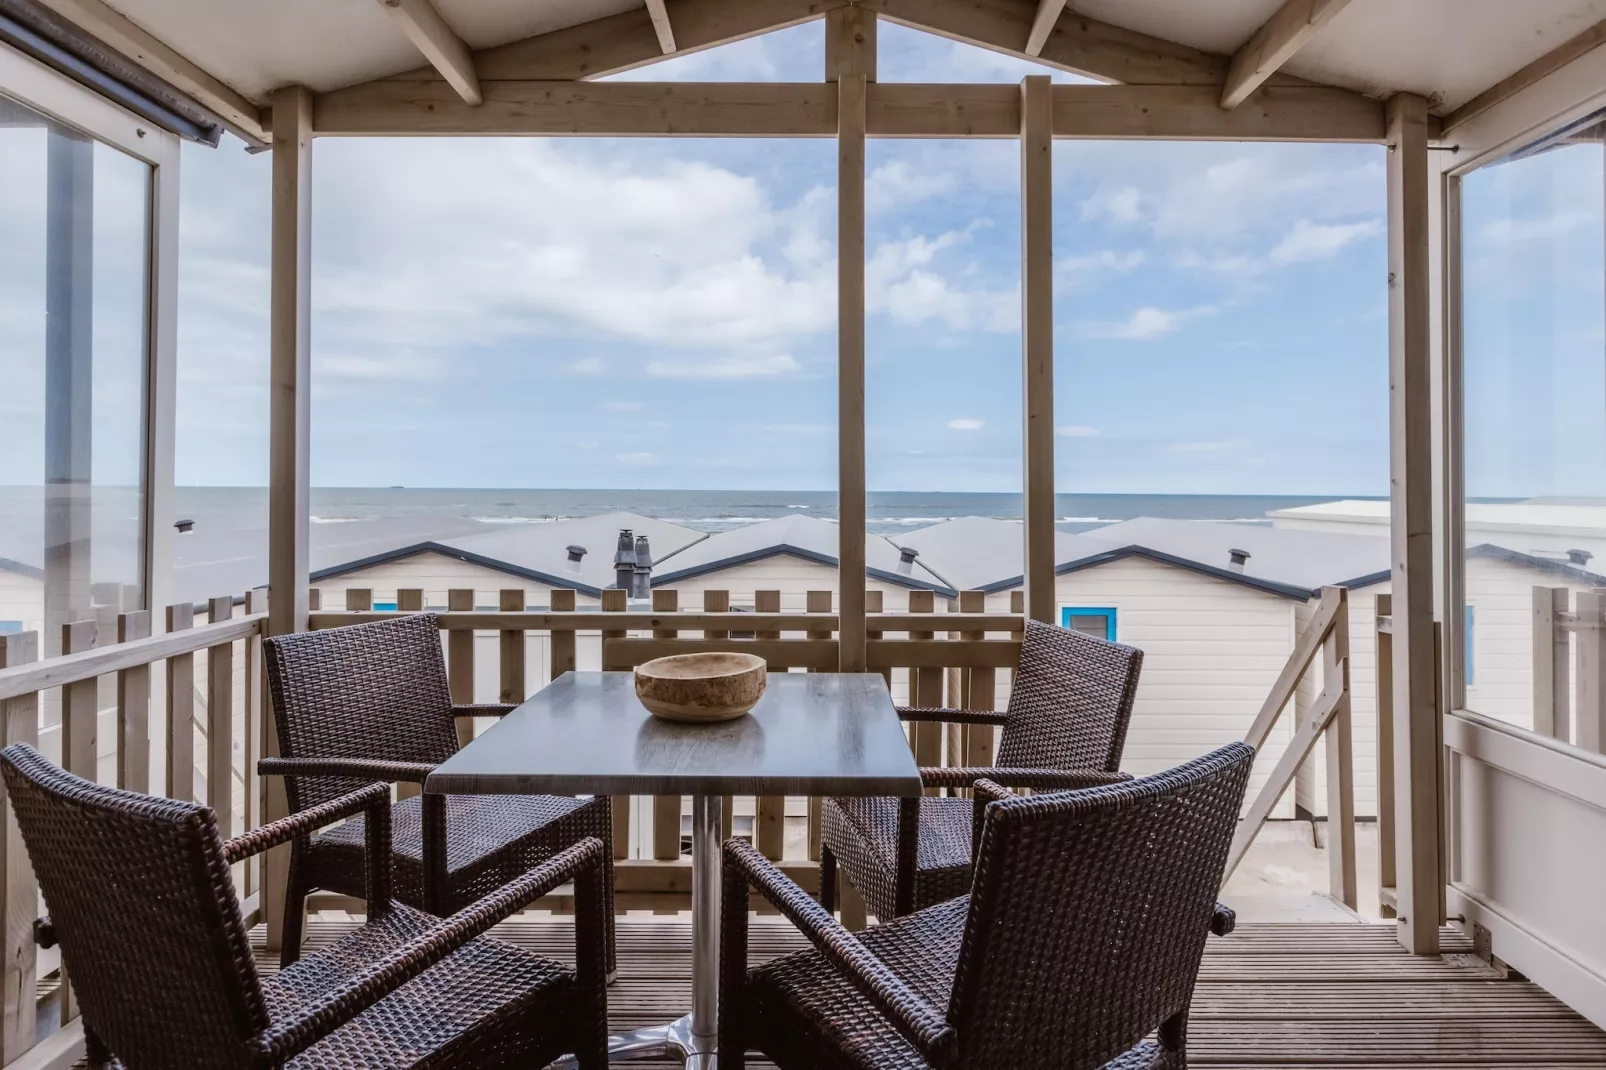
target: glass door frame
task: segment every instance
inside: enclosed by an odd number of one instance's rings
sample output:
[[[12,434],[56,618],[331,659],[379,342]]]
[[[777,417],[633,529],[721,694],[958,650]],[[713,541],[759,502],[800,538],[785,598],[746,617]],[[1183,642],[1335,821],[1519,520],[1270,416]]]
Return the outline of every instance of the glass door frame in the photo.
[[[147,309],[142,476],[144,483],[144,526],[142,542],[142,588],[145,608],[152,611],[153,631],[162,630],[160,609],[171,600],[175,430],[180,142],[178,136],[157,127],[23,53],[0,42],[0,93],[133,157],[151,166],[147,267]]]

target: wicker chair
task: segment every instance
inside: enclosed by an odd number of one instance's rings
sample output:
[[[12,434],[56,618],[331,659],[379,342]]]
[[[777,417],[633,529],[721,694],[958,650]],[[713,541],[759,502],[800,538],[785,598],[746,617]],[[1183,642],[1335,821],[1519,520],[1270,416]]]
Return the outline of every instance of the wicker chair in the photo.
[[[281,756],[260,762],[262,773],[285,776],[287,800],[292,814],[328,801],[362,783],[376,781],[422,783],[431,770],[458,750],[456,717],[501,716],[514,705],[453,705],[435,615],[417,614],[379,622],[267,639],[266,659]],[[587,837],[599,838],[611,850],[612,824],[610,800],[544,796],[425,796],[408,798],[392,808],[396,899],[441,917],[462,908]],[[288,965],[300,954],[305,897],[316,888],[354,896],[363,895],[363,823],[358,820],[315,834],[300,835],[293,841],[284,921],[283,962]],[[606,876],[609,972],[613,971],[612,870]]]
[[[1142,651],[1036,621],[1028,621],[1006,712],[935,708],[899,708],[902,720],[1002,726],[996,768],[925,768],[920,771],[926,788],[967,788],[983,776],[1008,787],[1054,790],[1087,788],[1129,779],[1118,771],[1143,659]],[[971,879],[972,809],[968,799],[928,796],[917,799],[835,798],[823,801],[820,870],[821,905],[834,911],[838,863],[877,919],[885,921],[966,893]]]
[[[1185,1069],[1187,1015],[1208,931],[1230,932],[1233,915],[1215,901],[1254,756],[1250,747],[1236,743],[1165,774],[1105,787],[1020,798],[986,780],[976,783],[976,807],[985,808],[972,893],[856,935],[846,929],[750,846],[736,841],[725,845],[721,971],[720,1070],[743,1070],[746,1051],[761,1051],[783,1070],[994,1070],[1078,1070],[1086,1067]],[[816,947],[748,969],[747,944],[749,884],[795,923]]]
[[[580,1066],[600,1070],[606,1062],[603,887],[608,860],[601,841],[585,840],[452,917],[441,920],[390,901],[390,788],[376,783],[224,843],[210,807],[102,787],[66,773],[23,744],[0,751],[0,770],[51,917],[40,924],[41,943],[59,943],[83,1017],[88,1065],[136,1070],[314,1070],[382,1070],[540,1066],[565,1052],[576,1052]],[[367,812],[368,918],[366,925],[274,976],[260,977],[252,956],[229,866],[318,826]],[[577,901],[576,969],[480,934],[567,880],[574,882]]]

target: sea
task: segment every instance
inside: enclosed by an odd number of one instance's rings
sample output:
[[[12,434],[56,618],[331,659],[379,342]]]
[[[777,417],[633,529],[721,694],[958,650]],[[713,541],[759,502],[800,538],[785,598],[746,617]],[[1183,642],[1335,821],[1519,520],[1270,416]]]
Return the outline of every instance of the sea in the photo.
[[[382,519],[431,520],[470,519],[491,525],[545,524],[568,518],[626,511],[713,533],[794,513],[836,520],[836,494],[828,491],[481,489],[392,487],[375,488],[314,487],[310,502],[313,524],[333,524]],[[1056,498],[1057,525],[1074,533],[1141,516],[1266,523],[1267,512],[1357,495],[1060,494]],[[976,516],[1019,520],[1023,514],[1020,494],[895,491],[868,494],[868,529],[877,534],[893,534],[959,517]],[[259,515],[265,527],[267,502],[266,488],[181,486],[176,489],[177,515],[203,523],[223,521],[220,527],[252,529]]]

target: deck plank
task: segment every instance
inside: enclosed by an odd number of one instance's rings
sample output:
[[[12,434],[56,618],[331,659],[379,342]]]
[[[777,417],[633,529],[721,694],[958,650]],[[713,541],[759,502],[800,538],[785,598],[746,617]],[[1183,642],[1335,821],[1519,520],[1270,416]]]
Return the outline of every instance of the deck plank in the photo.
[[[1508,978],[1471,955],[1471,944],[1458,930],[1446,929],[1443,957],[1414,958],[1399,948],[1391,925],[1249,923],[1227,938],[1210,940],[1190,1018],[1190,1064],[1227,1070],[1349,1067],[1484,1070],[1500,1067],[1606,1067],[1606,1035],[1531,982]],[[691,933],[687,918],[635,916],[619,919],[619,979],[609,992],[610,1029],[617,1031],[673,1019],[689,1005]],[[499,926],[496,935],[541,954],[566,959],[572,956],[573,929],[570,919],[526,916]],[[807,946],[787,923],[766,916],[752,922],[750,944],[755,963]],[[355,922],[324,917],[308,922],[308,945],[319,946],[349,930]],[[260,928],[252,934],[261,970],[272,973],[276,961],[262,950]],[[641,1070],[670,1070],[675,1061],[630,1063]]]

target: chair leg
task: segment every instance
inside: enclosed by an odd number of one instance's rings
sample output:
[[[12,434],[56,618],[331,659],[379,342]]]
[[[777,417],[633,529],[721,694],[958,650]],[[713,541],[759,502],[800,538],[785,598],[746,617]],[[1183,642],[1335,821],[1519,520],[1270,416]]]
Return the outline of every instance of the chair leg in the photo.
[[[823,909],[828,913],[835,913],[837,885],[837,860],[830,848],[822,843],[820,853],[818,873],[819,879],[819,889],[818,900]]]
[[[281,969],[290,966],[299,960],[302,948],[306,898],[309,890],[303,886],[297,867],[292,859],[286,890],[282,936],[281,959]]]
[[[1188,1011],[1184,1009],[1161,1023],[1156,1036],[1159,1048],[1158,1056],[1153,1064],[1154,1070],[1186,1070],[1187,1065],[1186,1050],[1186,1039],[1188,1019]]]
[[[603,867],[602,896],[606,954],[606,981],[609,986],[613,985],[617,975],[616,923],[615,904],[615,873],[612,837],[612,808],[617,800],[613,797],[605,797],[606,811],[603,815],[603,827],[606,831],[602,838],[605,850],[605,861]],[[623,797],[623,801],[628,805],[628,797]]]

